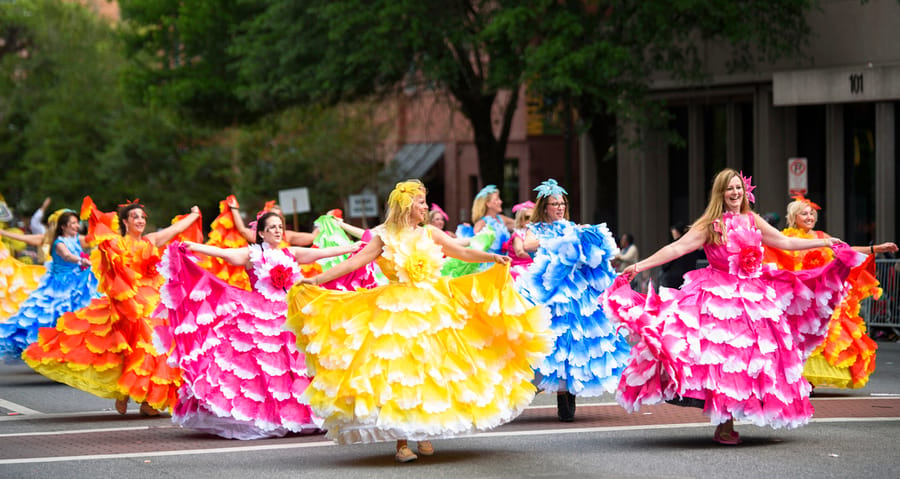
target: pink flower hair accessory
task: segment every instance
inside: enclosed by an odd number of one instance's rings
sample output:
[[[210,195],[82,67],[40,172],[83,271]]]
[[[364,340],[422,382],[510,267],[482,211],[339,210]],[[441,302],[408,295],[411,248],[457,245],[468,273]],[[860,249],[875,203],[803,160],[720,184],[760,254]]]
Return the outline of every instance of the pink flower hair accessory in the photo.
[[[744,176],[742,171],[739,173],[744,184],[745,192],[749,202],[755,203],[755,197],[752,191],[757,187],[751,184],[752,176]]]
[[[438,204],[434,203],[433,203],[430,209],[431,211],[435,211],[439,213],[444,219],[445,221],[449,221],[449,216]]]
[[[535,207],[535,203],[529,200],[518,204],[514,205],[511,212],[515,213],[522,209],[532,209]]]

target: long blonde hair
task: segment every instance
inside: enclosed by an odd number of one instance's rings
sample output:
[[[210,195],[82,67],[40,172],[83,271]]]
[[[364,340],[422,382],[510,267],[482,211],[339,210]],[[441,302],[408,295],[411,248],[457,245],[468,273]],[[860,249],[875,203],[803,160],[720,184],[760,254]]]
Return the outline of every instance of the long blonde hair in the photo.
[[[721,244],[722,240],[721,233],[716,230],[716,223],[723,215],[725,210],[724,199],[724,194],[729,184],[734,177],[740,178],[744,192],[741,204],[740,213],[743,214],[750,212],[750,207],[747,192],[747,186],[744,181],[739,172],[730,168],[726,168],[719,172],[714,179],[712,189],[710,193],[709,201],[705,211],[701,217],[694,223],[693,227],[699,226],[706,229],[706,243]]]
[[[417,179],[411,179],[406,181],[397,183],[389,196],[387,203],[387,215],[384,223],[385,227],[388,231],[395,232],[405,227],[410,226],[408,221],[413,205],[413,198],[419,194],[425,195],[427,191],[423,183]]]

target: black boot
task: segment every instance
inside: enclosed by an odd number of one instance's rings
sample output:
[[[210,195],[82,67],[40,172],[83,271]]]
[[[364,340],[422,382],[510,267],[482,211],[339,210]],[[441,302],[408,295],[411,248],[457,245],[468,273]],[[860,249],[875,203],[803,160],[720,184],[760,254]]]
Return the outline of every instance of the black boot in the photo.
[[[561,422],[573,422],[576,408],[575,400],[576,396],[566,391],[565,392],[559,391],[557,395],[558,417]]]

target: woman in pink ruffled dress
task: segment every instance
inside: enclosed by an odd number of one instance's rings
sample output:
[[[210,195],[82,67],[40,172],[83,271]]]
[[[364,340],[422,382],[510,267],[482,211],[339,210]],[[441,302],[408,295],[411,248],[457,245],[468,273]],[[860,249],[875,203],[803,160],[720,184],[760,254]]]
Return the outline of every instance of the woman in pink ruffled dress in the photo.
[[[158,350],[167,352],[169,365],[183,369],[182,381],[172,419],[177,424],[228,438],[251,439],[283,436],[288,433],[315,432],[319,430],[308,406],[300,403],[299,398],[311,380],[306,368],[304,355],[296,349],[296,335],[282,329],[287,311],[286,292],[302,275],[297,262],[307,263],[356,251],[358,244],[327,248],[279,247],[284,237],[284,221],[276,212],[266,212],[258,219],[255,244],[242,248],[222,248],[190,242],[173,244],[168,247],[159,269],[167,280],[161,290],[162,301],[155,315],[167,318],[166,325],[155,328],[154,343]],[[249,291],[230,285],[195,264],[198,260],[191,252],[222,258],[231,264],[245,266],[253,289]]]
[[[805,424],[813,414],[809,384],[802,376],[804,360],[823,340],[833,308],[840,302],[844,279],[863,257],[835,238],[807,239],[786,237],[750,210],[749,201],[753,201],[749,180],[730,168],[717,174],[706,211],[683,237],[624,270],[601,300],[608,313],[631,332],[636,343],[617,390],[617,401],[631,413],[643,405],[672,400],[700,403],[716,428],[714,441],[732,446],[741,440],[733,426],[734,419],[762,426],[793,428]],[[627,282],[637,273],[668,262],[703,246],[710,264],[707,268],[688,272],[681,290],[661,288],[658,295],[651,290],[645,295],[634,292]],[[796,272],[780,270],[762,262],[763,244],[788,251],[827,246],[834,248],[836,260],[820,268]]]

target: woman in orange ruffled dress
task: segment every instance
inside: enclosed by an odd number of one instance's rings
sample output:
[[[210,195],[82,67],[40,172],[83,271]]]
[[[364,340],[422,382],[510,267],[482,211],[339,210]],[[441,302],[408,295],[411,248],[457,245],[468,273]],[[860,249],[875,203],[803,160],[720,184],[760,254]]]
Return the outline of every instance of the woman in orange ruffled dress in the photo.
[[[195,239],[201,235],[199,207],[193,205],[191,213],[178,218],[166,228],[144,235],[148,217],[142,205],[136,201],[120,205],[118,213],[104,213],[98,210],[90,198],[86,197],[81,208],[81,217],[89,220],[88,242],[95,247],[91,259],[93,271],[100,280],[99,290],[106,295],[92,300],[88,306],[60,317],[55,328],[40,328],[38,339],[25,350],[23,358],[29,366],[47,377],[101,397],[116,399],[115,409],[121,414],[126,414],[129,398],[140,404],[140,412],[144,415],[157,415],[175,404],[177,389],[180,383],[180,371],[167,365],[165,355],[157,355],[152,345],[152,330],[163,321],[150,317],[160,300],[159,292],[163,279],[156,268],[161,258],[160,248],[180,235]]]
[[[817,347],[805,363],[803,374],[813,386],[845,388],[861,388],[865,386],[870,375],[874,370],[877,345],[866,333],[866,326],[859,314],[861,300],[871,296],[880,297],[881,289],[875,275],[874,257],[876,253],[896,252],[899,248],[892,241],[876,245],[851,247],[856,251],[868,255],[867,260],[852,270],[847,280],[851,286],[841,302],[835,309],[828,326],[828,332],[823,343]],[[820,206],[801,196],[795,196],[793,201],[787,207],[787,228],[782,231],[785,236],[814,239],[830,238],[826,232],[814,230]],[[779,268],[794,271],[812,269],[823,265],[835,259],[831,248],[819,248],[807,250],[785,251],[766,247],[766,261],[778,263]]]

